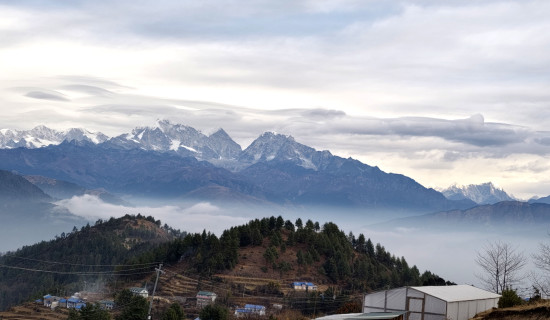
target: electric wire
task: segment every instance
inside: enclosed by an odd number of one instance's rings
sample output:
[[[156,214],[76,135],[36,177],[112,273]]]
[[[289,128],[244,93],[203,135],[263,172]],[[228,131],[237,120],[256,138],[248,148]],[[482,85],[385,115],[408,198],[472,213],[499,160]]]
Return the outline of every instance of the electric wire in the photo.
[[[122,264],[104,264],[106,265],[100,264],[78,264],[62,262],[47,260],[43,260],[31,258],[22,257],[14,255],[6,254],[8,255],[1,256],[0,258],[7,257],[38,262],[48,263],[53,264],[57,264],[75,266],[96,267],[120,267],[129,266],[150,265],[157,265],[162,262],[155,262],[139,264],[124,265]]]
[[[117,271],[100,271],[96,272],[92,271],[85,271],[81,272],[75,271],[69,271],[47,270],[30,268],[14,266],[10,266],[2,264],[0,264],[0,268],[5,268],[26,271],[37,272],[54,274],[69,275],[115,275],[122,276],[133,275],[149,273],[153,271],[153,270],[141,272],[125,273],[121,273],[123,272],[135,270],[141,270],[146,268],[140,268],[132,269]]]

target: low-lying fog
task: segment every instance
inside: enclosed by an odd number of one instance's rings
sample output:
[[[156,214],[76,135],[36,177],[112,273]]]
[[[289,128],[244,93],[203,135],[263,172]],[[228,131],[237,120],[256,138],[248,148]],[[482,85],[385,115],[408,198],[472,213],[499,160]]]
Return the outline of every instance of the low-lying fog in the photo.
[[[193,233],[205,230],[219,235],[224,230],[230,227],[244,224],[252,219],[279,215],[294,222],[299,216],[304,222],[308,219],[322,223],[331,221],[335,223],[347,234],[351,231],[357,237],[361,232],[375,243],[380,243],[388,251],[398,257],[404,256],[410,266],[416,265],[421,272],[428,270],[448,280],[461,284],[481,285],[475,274],[481,273],[475,262],[477,251],[482,252],[485,245],[491,241],[501,241],[510,243],[530,261],[532,253],[538,249],[538,243],[550,239],[544,227],[528,233],[469,231],[457,231],[451,226],[445,230],[441,228],[434,229],[404,228],[396,224],[389,227],[380,228],[376,223],[396,217],[356,211],[344,211],[337,209],[272,208],[268,209],[255,206],[223,206],[205,202],[162,205],[144,200],[134,207],[128,207],[105,203],[95,196],[86,195],[56,202],[59,207],[68,209],[72,213],[92,223],[99,219],[103,220],[128,214],[152,216],[174,228]],[[530,284],[526,282],[521,285],[521,290],[530,290]],[[525,272],[532,268],[530,263]],[[49,239],[37,239],[36,242]],[[406,215],[402,213],[397,216]]]

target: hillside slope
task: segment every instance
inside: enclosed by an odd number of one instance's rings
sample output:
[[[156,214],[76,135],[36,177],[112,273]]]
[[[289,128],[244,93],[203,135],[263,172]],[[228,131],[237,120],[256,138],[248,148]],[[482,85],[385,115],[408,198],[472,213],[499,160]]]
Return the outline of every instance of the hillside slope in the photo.
[[[173,239],[177,233],[170,229],[160,227],[160,221],[156,221],[152,217],[132,216],[127,216],[121,218],[104,221],[98,220],[95,226],[86,225],[79,230],[74,228],[72,232],[62,233],[54,240],[37,243],[6,254],[0,258],[0,310],[4,310],[8,307],[32,297],[41,297],[48,292],[73,293],[82,290],[81,284],[87,282],[88,286],[102,288],[109,279],[142,276],[154,269],[154,263],[128,268],[122,266],[127,261],[134,257]],[[114,269],[117,265],[122,265],[118,269]]]
[[[398,258],[386,251],[382,245],[373,243],[363,235],[346,234],[333,223],[319,224],[309,220],[304,223],[299,219],[294,223],[281,217],[274,217],[251,220],[248,224],[229,228],[219,237],[211,233],[184,234],[176,232],[153,218],[127,216],[98,222],[93,226],[87,226],[51,241],[29,246],[0,258],[0,304],[3,309],[27,299],[37,298],[49,292],[66,296],[78,291],[94,291],[112,296],[117,290],[147,283],[149,291],[155,274],[154,269],[161,262],[166,273],[160,277],[157,294],[164,301],[193,300],[198,290],[211,290],[217,293],[221,302],[230,305],[249,303],[282,304],[287,308],[309,313],[314,302],[318,311],[333,312],[344,304],[355,300],[365,292],[381,288],[408,285],[444,285],[448,282],[428,271],[421,273],[416,266],[409,267],[404,257]],[[296,281],[314,282],[318,287],[314,298],[319,300],[321,294],[339,297],[325,302],[306,299],[310,293],[293,290],[289,285]],[[189,306],[192,315],[196,310],[192,302]]]

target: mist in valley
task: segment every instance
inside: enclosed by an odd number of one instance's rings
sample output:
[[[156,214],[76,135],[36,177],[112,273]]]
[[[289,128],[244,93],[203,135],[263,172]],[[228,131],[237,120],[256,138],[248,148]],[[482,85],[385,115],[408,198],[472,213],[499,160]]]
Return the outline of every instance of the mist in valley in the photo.
[[[375,244],[379,243],[388,251],[397,257],[404,257],[410,266],[416,265],[421,272],[427,270],[457,284],[470,284],[483,287],[476,275],[482,273],[475,261],[478,252],[482,252],[485,245],[491,242],[500,241],[509,243],[529,260],[527,266],[523,271],[527,274],[534,269],[530,260],[532,254],[538,250],[538,243],[548,239],[548,226],[541,225],[534,228],[501,228],[473,226],[419,226],[412,227],[402,224],[400,218],[407,216],[407,212],[376,211],[336,208],[265,206],[258,205],[184,201],[167,201],[156,199],[132,199],[133,206],[116,205],[104,202],[99,197],[92,195],[84,195],[58,201],[51,220],[56,222],[57,228],[46,229],[29,225],[25,230],[4,230],[1,236],[2,244],[0,251],[14,250],[21,246],[52,239],[63,232],[69,233],[75,225],[78,229],[87,223],[92,224],[99,219],[106,220],[112,217],[120,217],[127,214],[134,215],[152,216],[173,228],[192,233],[206,231],[220,235],[225,229],[244,224],[253,219],[279,215],[293,222],[300,218],[305,222],[309,219],[322,225],[326,222],[334,222],[347,234],[352,233],[357,237],[361,233]],[[531,287],[528,277],[517,289],[521,292],[528,292]]]

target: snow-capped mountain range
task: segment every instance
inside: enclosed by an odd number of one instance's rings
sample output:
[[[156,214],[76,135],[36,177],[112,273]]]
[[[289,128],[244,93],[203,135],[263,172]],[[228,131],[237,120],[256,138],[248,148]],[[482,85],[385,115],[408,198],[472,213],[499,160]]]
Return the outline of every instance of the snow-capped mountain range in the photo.
[[[129,150],[138,148],[143,150],[174,153],[186,157],[190,156],[200,160],[208,161],[220,167],[235,171],[260,161],[270,161],[276,159],[285,159],[305,168],[316,170],[323,166],[332,155],[329,151],[319,152],[312,148],[296,142],[293,137],[269,132],[263,134],[244,150],[221,128],[208,136],[193,128],[182,124],[174,124],[167,120],[158,120],[155,127],[139,127],[128,133],[111,138],[100,132],[93,133],[84,129],[70,129],[63,131],[58,131],[42,126],[38,126],[31,130],[21,131],[5,129],[0,130],[0,149],[11,149],[21,147],[31,149],[44,147],[50,145],[58,145],[65,141],[90,142],[96,144],[104,143],[110,146]]]
[[[63,131],[59,131],[51,129],[45,126],[38,126],[30,130],[22,130],[24,131],[4,129],[0,130],[0,148],[7,149],[22,147],[33,149],[51,145],[57,145],[65,141],[70,141],[74,140],[79,141],[88,141],[96,144],[104,142],[109,139],[107,136],[99,132],[97,133],[93,133],[84,129],[73,128]]]
[[[490,182],[478,184],[479,185],[472,184],[465,186],[461,186],[456,184],[451,186],[448,188],[441,191],[445,197],[451,200],[458,200],[469,199],[479,204],[494,204],[503,201],[513,201],[518,200],[508,194],[502,189],[495,186]]]
[[[90,143],[116,149],[129,150],[138,149],[163,153],[175,154],[184,157],[192,157],[200,161],[207,161],[218,167],[237,172],[257,163],[277,162],[284,162],[315,171],[324,170],[332,166],[338,166],[342,164],[342,159],[335,162],[336,157],[328,151],[319,151],[295,141],[294,137],[268,132],[262,134],[244,150],[223,129],[219,129],[210,135],[206,135],[189,126],[171,123],[167,120],[158,120],[155,127],[138,127],[131,132],[114,137],[109,137],[100,132],[93,133],[87,130],[74,128],[62,131],[54,130],[44,126],[38,126],[30,130],[23,131],[4,129],[0,130],[0,149],[10,149],[21,148],[34,149],[54,145],[59,145],[65,141],[75,141],[79,143]],[[502,201],[517,200],[489,182],[484,184],[463,186],[455,185],[440,191],[448,200],[471,200],[478,204],[492,204]]]
[[[25,175],[37,175],[65,181],[91,189],[103,188],[111,193],[139,197],[155,197],[177,199],[201,198],[210,200],[231,198],[246,201],[296,205],[321,205],[405,210],[420,212],[469,207],[476,204],[469,200],[449,201],[439,192],[424,187],[412,179],[403,175],[384,172],[375,166],[370,166],[354,159],[335,156],[328,151],[319,151],[297,142],[293,137],[269,132],[262,134],[244,150],[227,133],[221,129],[208,136],[191,127],[162,120],[154,127],[139,127],[129,133],[110,138],[100,133],[91,133],[82,129],[73,129],[60,132],[41,126],[25,132],[2,130],[0,142],[0,168]]]

